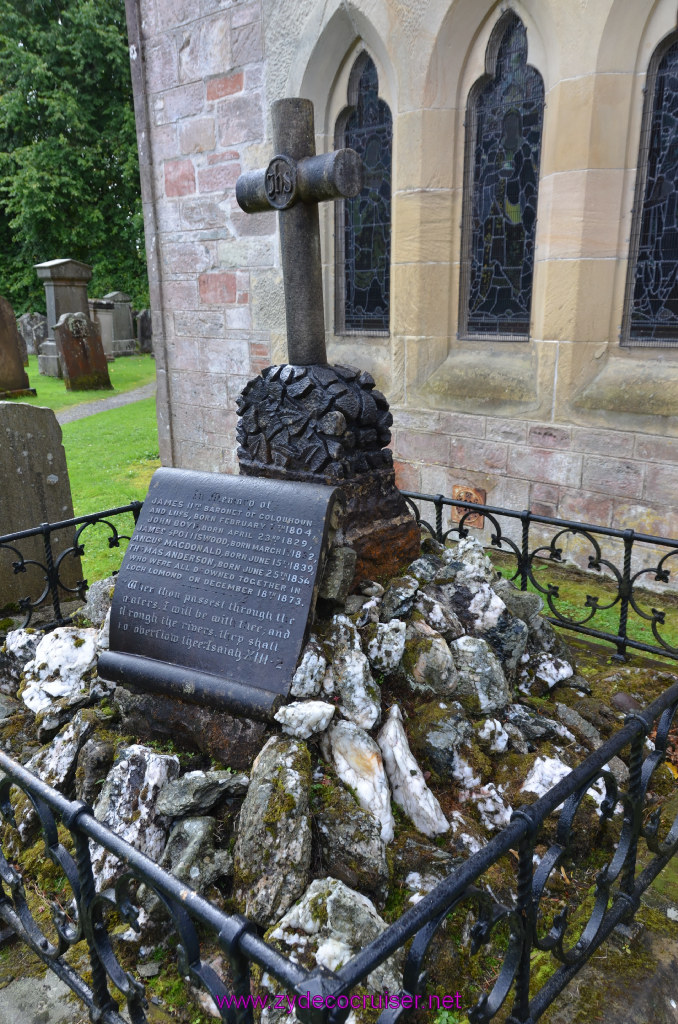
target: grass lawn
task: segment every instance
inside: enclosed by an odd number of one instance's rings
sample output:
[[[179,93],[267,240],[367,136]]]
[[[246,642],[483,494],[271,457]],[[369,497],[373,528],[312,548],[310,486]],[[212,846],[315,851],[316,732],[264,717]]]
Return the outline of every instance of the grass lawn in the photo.
[[[616,585],[602,575],[556,564],[545,560],[534,560],[533,571],[541,587],[546,588],[550,584],[558,587],[558,596],[553,598],[554,609],[563,616],[590,628],[616,635],[619,627],[620,602],[613,603],[617,592]],[[655,592],[637,587],[634,591],[636,603],[645,614],[650,615],[653,607],[665,612],[665,622],[657,627],[662,640],[678,649],[678,595],[668,592]],[[657,647],[661,646],[652,631],[651,623],[629,608],[627,634],[630,639]],[[515,559],[490,549],[488,553],[496,568],[510,578],[515,568]],[[599,607],[591,617],[592,608],[586,604],[589,595],[598,599]],[[553,615],[545,596],[541,593],[544,604],[544,614]],[[568,641],[577,635],[569,630],[563,630],[564,639]],[[528,580],[528,591],[539,593],[538,589]]]
[[[152,473],[159,467],[157,428],[154,397],[116,409],[96,414],[63,426],[63,442],[65,447],[75,514],[79,516],[145,499]],[[120,566],[123,548],[108,548],[109,531],[103,525],[86,528],[82,538],[85,548],[83,571],[89,583],[109,575]],[[114,520],[122,533],[131,534],[134,518],[130,515]],[[134,357],[130,357],[119,362],[131,362]]]
[[[37,390],[37,396],[10,400],[37,406],[49,407],[56,412],[79,404],[98,400],[105,397],[129,391],[155,380],[155,360],[149,355],[141,355],[126,357],[120,357],[108,365],[113,390],[68,391],[63,380],[38,374],[38,357],[31,354],[27,371],[31,386]]]

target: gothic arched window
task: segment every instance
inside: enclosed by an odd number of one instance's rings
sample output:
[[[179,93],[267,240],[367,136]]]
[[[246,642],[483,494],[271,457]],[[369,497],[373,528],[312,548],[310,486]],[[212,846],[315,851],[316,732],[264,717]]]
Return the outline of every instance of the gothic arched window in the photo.
[[[674,345],[678,342],[678,39],[675,34],[655,51],[649,66],[636,186],[636,198],[630,248],[622,344],[629,346],[656,347]]]
[[[460,318],[460,335],[527,340],[529,332],[544,96],[542,76],[527,63],[526,29],[516,15],[508,14],[498,23],[487,49],[487,74],[477,81],[470,92],[467,109],[466,164],[463,225]]]
[[[355,62],[349,79],[348,106],[336,121],[335,148],[350,147],[357,151],[363,160],[363,188],[357,197],[336,204],[336,305],[335,316],[337,333],[389,333],[390,286],[392,118],[388,105],[379,98],[377,69],[367,53],[362,53]]]

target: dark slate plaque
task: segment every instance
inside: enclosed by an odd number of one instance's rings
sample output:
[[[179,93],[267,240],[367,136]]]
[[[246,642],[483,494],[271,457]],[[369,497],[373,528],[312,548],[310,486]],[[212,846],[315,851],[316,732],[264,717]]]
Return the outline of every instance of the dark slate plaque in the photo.
[[[110,649],[99,657],[99,673],[104,678],[139,689],[161,692],[255,717],[268,717],[287,694],[314,608],[336,492],[333,488],[303,483],[162,469],[155,473],[116,582],[111,614]]]

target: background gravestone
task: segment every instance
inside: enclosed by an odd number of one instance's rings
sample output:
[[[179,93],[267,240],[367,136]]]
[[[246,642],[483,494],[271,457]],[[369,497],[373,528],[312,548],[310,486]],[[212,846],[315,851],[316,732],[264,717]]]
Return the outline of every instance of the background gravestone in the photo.
[[[131,296],[123,292],[115,291],[104,296],[104,300],[113,304],[113,329],[112,350],[113,356],[125,356],[135,354],[136,350],[131,303]]]
[[[90,319],[98,325],[100,332],[103,348],[108,361],[114,360],[113,341],[113,330],[114,304],[110,301],[99,299],[90,299],[88,303]]]
[[[150,309],[144,309],[138,313],[136,317],[137,331],[137,339],[139,347],[139,351],[143,354],[153,354],[152,335],[152,318]]]
[[[0,491],[0,536],[30,528],[45,522],[55,522],[73,517],[73,508],[61,428],[52,410],[19,403],[0,401],[0,478],[3,482]],[[0,549],[0,608],[16,603],[24,596],[38,597],[44,587],[44,571],[35,566],[28,566],[25,573],[14,574],[12,566],[18,555],[5,549]],[[82,578],[80,559],[67,556],[62,564],[61,577],[66,586],[74,587]],[[42,537],[22,540],[18,546],[25,559],[34,559],[44,565],[45,557]],[[72,543],[73,531],[52,535],[52,543],[55,560]]]
[[[92,269],[85,264],[72,259],[58,259],[34,265],[39,278],[44,283],[46,300],[48,331],[48,337],[42,345],[39,356],[39,373],[57,377],[63,377],[53,332],[56,325],[64,313],[88,313],[87,285],[92,276]]]
[[[63,314],[54,330],[55,339],[67,390],[84,390],[112,389],[105,355],[98,326],[83,313]]]
[[[30,383],[24,368],[24,362],[16,320],[13,309],[6,299],[0,296],[0,398],[17,397],[30,394],[35,395],[35,390],[30,388]]]
[[[28,355],[39,354],[41,344],[47,339],[47,317],[40,313],[26,313],[17,319],[17,328],[26,345]]]

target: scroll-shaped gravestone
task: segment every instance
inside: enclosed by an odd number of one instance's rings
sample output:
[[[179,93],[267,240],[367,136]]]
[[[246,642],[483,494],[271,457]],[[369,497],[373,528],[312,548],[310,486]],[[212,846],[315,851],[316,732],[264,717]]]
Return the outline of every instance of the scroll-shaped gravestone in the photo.
[[[95,390],[112,388],[105,355],[98,326],[83,313],[62,315],[54,329],[57,349],[61,363],[65,383],[68,390]]]
[[[111,613],[110,650],[100,655],[99,675],[133,689],[160,693],[258,719],[269,719],[287,695],[313,613],[331,528],[337,491],[330,487],[160,468],[155,474],[117,579]]]

